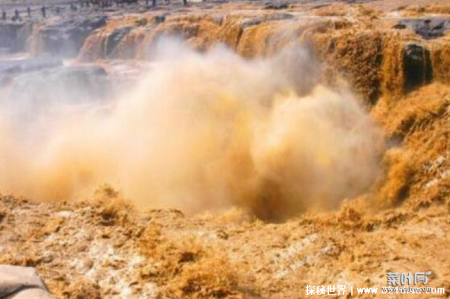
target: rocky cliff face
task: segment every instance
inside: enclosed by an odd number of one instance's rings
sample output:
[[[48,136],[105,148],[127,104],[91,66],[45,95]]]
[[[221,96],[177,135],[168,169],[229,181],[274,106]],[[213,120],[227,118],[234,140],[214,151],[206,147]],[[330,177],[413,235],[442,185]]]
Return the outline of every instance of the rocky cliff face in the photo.
[[[125,59],[130,60],[151,59],[155,44],[161,36],[173,36],[182,38],[192,47],[200,51],[204,51],[218,44],[223,44],[245,57],[252,58],[272,55],[287,45],[294,43],[307,44],[328,67],[331,82],[341,75],[351,82],[357,92],[372,106],[382,96],[401,96],[434,80],[445,83],[450,81],[448,73],[450,45],[448,35],[450,20],[443,7],[436,10],[444,13],[437,16],[426,11],[419,12],[413,18],[410,10],[399,11],[394,14],[361,6],[329,5],[321,6],[301,5],[278,9],[263,10],[253,6],[244,6],[230,13],[235,7],[224,5],[202,11],[198,9],[149,12],[119,16],[110,15],[85,17],[73,16],[63,20],[41,23],[31,36],[30,51],[37,56],[77,57],[79,62],[89,62],[108,59]],[[24,49],[28,35],[24,34],[31,26],[9,24],[0,26],[5,38],[0,41],[0,46],[10,51],[19,51]]]
[[[11,23],[7,24],[0,24],[0,53],[10,53],[21,52],[27,50],[28,42],[28,38],[30,37],[32,30],[32,24],[18,24]]]
[[[76,56],[88,36],[96,29],[105,25],[106,21],[106,17],[100,16],[92,16],[88,17],[76,17],[56,22],[52,22],[41,24],[41,25],[33,37],[35,39],[31,51],[37,56],[47,56],[63,58],[71,58]]]

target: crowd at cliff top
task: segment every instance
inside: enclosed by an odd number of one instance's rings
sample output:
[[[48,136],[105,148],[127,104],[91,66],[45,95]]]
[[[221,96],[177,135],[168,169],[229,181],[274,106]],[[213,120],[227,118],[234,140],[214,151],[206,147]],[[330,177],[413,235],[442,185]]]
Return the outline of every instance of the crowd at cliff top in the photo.
[[[135,4],[139,4],[139,0],[81,0],[73,2],[58,4],[43,5],[37,8],[31,5],[25,6],[21,8],[17,7],[13,10],[9,10],[3,7],[1,13],[1,21],[8,21],[19,22],[24,20],[24,18],[31,18],[34,16],[45,18],[51,15],[59,15],[68,10],[73,13],[81,12],[84,9],[94,8],[95,9],[107,9],[113,7],[123,7]],[[143,0],[148,8],[157,6],[157,0]],[[164,0],[165,4],[167,5],[171,4],[171,0]],[[183,5],[187,5],[189,0],[182,0]]]

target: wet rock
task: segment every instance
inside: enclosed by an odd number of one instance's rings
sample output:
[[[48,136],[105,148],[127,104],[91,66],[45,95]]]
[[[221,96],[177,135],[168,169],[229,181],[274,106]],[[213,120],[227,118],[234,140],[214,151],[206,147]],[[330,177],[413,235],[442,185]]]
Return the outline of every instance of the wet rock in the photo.
[[[427,40],[438,38],[444,36],[447,30],[450,29],[450,19],[442,18],[428,18],[424,19],[410,19],[402,20],[392,28],[397,29],[405,29],[409,27],[413,29],[415,33],[419,35],[423,38]]]
[[[110,80],[103,68],[98,66],[65,66],[22,74],[13,77],[10,83],[9,92],[5,95],[5,99],[9,102],[10,107],[16,116],[16,120],[27,119],[27,126],[33,127],[34,121],[39,121],[39,117],[45,116],[51,109],[65,105],[70,105],[82,109],[86,109],[95,102],[106,100],[112,94],[110,93],[112,86]]]
[[[401,29],[406,29],[407,27],[407,25],[402,23],[399,23],[395,25],[392,27],[395,29],[403,30]]]
[[[106,41],[106,46],[105,51],[107,56],[113,53],[117,46],[120,42],[133,28],[132,26],[127,26],[129,27],[122,27],[115,30],[109,35]]]
[[[405,47],[403,57],[404,88],[406,92],[408,92],[418,87],[422,86],[431,82],[433,78],[432,64],[429,50],[422,45],[417,43],[408,43]]]
[[[39,39],[38,48],[36,49],[37,55],[49,55],[66,58],[75,57],[82,46],[85,40],[91,32],[105,25],[106,23],[106,17],[102,16],[96,17],[79,17],[46,26],[39,32]]]
[[[0,60],[0,88],[6,86],[12,82],[14,76],[16,76],[20,74],[58,67],[62,65],[62,62],[58,60],[40,59],[20,59],[18,60]]]
[[[425,39],[430,39],[437,38],[443,36],[444,36],[446,30],[450,29],[450,22],[449,20],[441,19],[425,19],[427,20],[419,21],[413,24],[413,27],[414,31]]]
[[[154,21],[154,23],[155,25],[163,23],[166,21],[166,17],[165,15],[161,15],[159,16],[155,16]]]
[[[42,59],[36,58],[38,59],[31,59],[9,60],[0,60],[0,74],[7,75],[23,73],[34,71],[58,67],[62,65],[62,63],[60,60],[46,59]]]
[[[269,2],[265,3],[264,9],[280,10],[284,9],[288,9],[289,7],[290,6],[286,3],[280,2]]]
[[[18,28],[22,27],[20,26],[22,25],[13,24],[4,24],[0,26],[0,36],[2,37],[0,40],[0,48],[1,52],[7,53],[10,52],[14,52],[15,50],[15,46],[18,34],[17,35]]]
[[[272,14],[265,16],[252,19],[246,20],[242,23],[242,27],[245,29],[251,26],[255,26],[265,22],[272,21],[277,21],[293,19],[295,17],[291,14],[285,13],[275,13],[277,14]]]
[[[7,212],[5,210],[1,209],[0,210],[0,224],[3,220],[4,219],[5,219],[7,215]]]
[[[29,35],[31,31],[31,25],[22,23],[18,24],[19,23],[7,23],[5,24],[0,24],[0,53],[11,53],[23,51],[25,50],[26,42]]]
[[[225,231],[223,230],[219,230],[216,232],[216,236],[221,239],[226,240],[229,238],[229,234]]]

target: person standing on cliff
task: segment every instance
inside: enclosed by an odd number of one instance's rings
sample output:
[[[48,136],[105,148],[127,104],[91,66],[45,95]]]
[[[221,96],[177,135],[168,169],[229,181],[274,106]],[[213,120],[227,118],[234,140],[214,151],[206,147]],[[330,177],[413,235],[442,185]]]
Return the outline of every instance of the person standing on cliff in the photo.
[[[6,21],[7,15],[5,10],[2,10],[2,20],[5,21]]]
[[[20,19],[20,14],[18,10],[19,9],[15,9],[15,16],[13,17],[13,21],[19,21]]]
[[[28,18],[29,17],[31,17],[31,11],[30,7],[27,7]]]
[[[46,7],[44,6],[43,5],[41,9],[43,17],[44,18],[46,18]]]

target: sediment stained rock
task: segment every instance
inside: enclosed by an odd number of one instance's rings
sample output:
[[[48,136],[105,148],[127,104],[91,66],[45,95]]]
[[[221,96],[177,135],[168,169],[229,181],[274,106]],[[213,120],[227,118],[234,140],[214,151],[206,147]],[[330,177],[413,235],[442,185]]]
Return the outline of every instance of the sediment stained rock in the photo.
[[[182,37],[192,48],[203,51],[221,43],[233,49],[242,56],[250,58],[272,56],[291,43],[302,43],[311,47],[329,69],[330,82],[341,76],[351,81],[356,92],[363,97],[368,104],[373,105],[381,95],[401,95],[430,82],[433,77],[448,80],[445,70],[446,60],[446,43],[439,40],[423,43],[417,40],[417,36],[413,31],[392,29],[387,21],[376,20],[360,23],[341,17],[329,17],[313,18],[284,13],[276,13],[260,16],[237,14],[224,17],[219,13],[207,16],[203,15],[193,16],[165,16],[163,22],[156,22],[153,15],[142,16],[146,26],[135,26],[136,21],[124,20],[120,23],[112,23],[94,33],[88,38],[79,55],[80,61],[90,61],[107,58],[136,59],[147,59],[152,57],[153,47],[161,36]]]
[[[64,58],[68,58],[75,57],[86,39],[92,31],[105,25],[106,18],[102,16],[94,17],[78,17],[50,24],[43,24],[37,34],[37,42],[34,44],[35,48],[31,50],[38,56],[50,56]]]
[[[430,54],[429,50],[423,46],[417,43],[407,43],[403,51],[403,69],[405,80],[404,85],[404,89],[406,93],[416,88],[424,85],[431,82],[433,75]]]

